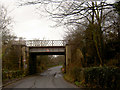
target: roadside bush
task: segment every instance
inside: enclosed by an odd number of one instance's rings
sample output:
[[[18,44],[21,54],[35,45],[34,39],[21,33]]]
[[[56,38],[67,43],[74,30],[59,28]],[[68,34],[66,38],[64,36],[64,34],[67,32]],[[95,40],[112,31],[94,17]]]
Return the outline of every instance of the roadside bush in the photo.
[[[120,68],[116,67],[94,67],[82,68],[75,66],[71,68],[69,68],[67,69],[67,73],[65,75],[65,79],[71,82],[74,82],[77,86],[81,86],[82,85],[83,87],[98,88],[114,88],[114,90],[120,90]]]
[[[2,75],[2,80],[4,81],[5,80],[9,80],[15,78],[23,77],[24,76],[24,72],[20,70],[14,71],[3,70]]]
[[[82,79],[80,78],[82,69],[79,67],[75,67],[72,69],[72,73],[73,75],[74,81],[80,81]]]
[[[83,68],[76,66],[72,66],[71,64],[71,68],[67,67],[70,69],[67,69],[67,73],[66,74],[70,76],[68,77],[71,77],[73,81],[74,82],[78,81],[79,82],[83,81],[84,77],[84,68]]]
[[[94,87],[107,88],[111,88],[118,89],[119,88],[120,90],[119,84],[120,86],[120,69],[119,68],[107,67],[89,67],[91,68],[87,68],[84,70],[85,80],[85,84],[89,87]]]

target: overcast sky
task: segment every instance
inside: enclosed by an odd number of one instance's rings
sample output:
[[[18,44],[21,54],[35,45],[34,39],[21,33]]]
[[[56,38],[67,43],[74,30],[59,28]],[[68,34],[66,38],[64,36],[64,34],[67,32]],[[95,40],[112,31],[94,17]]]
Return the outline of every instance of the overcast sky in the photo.
[[[62,27],[54,28],[50,26],[54,25],[54,22],[49,19],[45,17],[41,17],[37,12],[36,7],[32,5],[28,6],[26,6],[18,7],[16,1],[19,1],[17,0],[0,0],[0,3],[5,5],[8,9],[9,10],[9,14],[13,19],[14,20],[13,24],[13,28],[12,28],[14,33],[19,37],[23,37],[27,39],[41,39],[45,38],[43,39],[56,40],[62,40],[64,35],[64,31]]]
[[[27,39],[43,39],[43,38],[51,40],[62,40],[63,38],[65,29],[62,27],[54,28],[50,27],[54,24],[54,22],[47,18],[43,17],[40,16],[37,12],[36,7],[32,5],[28,6],[24,6],[20,7],[17,6],[18,3],[15,3],[19,0],[0,0],[0,4],[4,4],[8,9],[9,13],[10,11],[9,15],[13,18],[14,23],[13,24],[13,28],[12,28],[14,33],[19,37],[23,37]],[[114,1],[112,0],[108,0],[109,2]]]

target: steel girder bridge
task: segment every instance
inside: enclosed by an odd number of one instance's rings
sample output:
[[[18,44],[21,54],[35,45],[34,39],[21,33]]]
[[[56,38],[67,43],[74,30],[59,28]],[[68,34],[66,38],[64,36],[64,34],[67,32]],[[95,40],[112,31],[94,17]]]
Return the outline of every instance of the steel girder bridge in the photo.
[[[20,41],[15,41],[14,40],[13,45],[20,46],[21,46],[22,52],[22,57],[23,67],[26,72],[25,68],[26,69],[29,71],[29,74],[33,74],[36,73],[36,56],[39,55],[64,55],[65,57],[65,66],[67,66],[69,61],[71,61],[71,50],[70,45],[67,44],[67,41],[63,40],[25,40],[27,41],[23,40],[18,40]]]

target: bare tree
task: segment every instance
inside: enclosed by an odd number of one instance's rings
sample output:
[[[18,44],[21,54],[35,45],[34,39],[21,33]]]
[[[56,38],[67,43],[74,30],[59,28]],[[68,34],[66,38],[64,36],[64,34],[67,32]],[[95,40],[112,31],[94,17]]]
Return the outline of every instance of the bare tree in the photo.
[[[87,45],[91,46],[93,46],[93,50],[95,50],[96,55],[97,53],[97,57],[99,60],[101,65],[103,65],[104,53],[104,41],[105,43],[104,36],[108,34],[105,32],[110,32],[113,30],[111,29],[113,25],[112,21],[108,15],[114,12],[114,4],[110,4],[105,1],[107,0],[102,0],[98,2],[96,1],[86,1],[82,2],[78,0],[58,0],[60,1],[52,0],[45,0],[45,2],[42,0],[31,0],[33,1],[28,1],[21,5],[31,5],[40,4],[40,5],[44,4],[46,12],[48,12],[52,19],[57,22],[57,26],[62,25],[72,26],[70,25],[74,26],[73,27],[77,25],[77,26],[81,25],[86,28],[85,29],[84,33],[85,33],[84,37],[86,41],[86,45]],[[90,45],[89,44],[91,43],[91,45]],[[81,30],[80,28],[79,30]],[[72,39],[71,37],[70,39]]]
[[[4,6],[0,6],[0,31],[1,35],[2,39],[1,37],[3,44],[8,43],[8,41],[9,41],[15,38],[16,37],[12,35],[10,30],[9,27],[11,27],[11,21],[12,23],[11,17],[8,16],[8,14],[7,10]]]
[[[19,63],[18,63],[21,53],[22,52],[19,52],[21,48],[16,46],[14,46],[12,45],[12,41],[17,37],[13,35],[12,35],[10,27],[11,27],[11,23],[12,21],[11,17],[8,16],[8,12],[6,8],[5,7],[0,5],[0,33],[1,37],[0,39],[2,43],[1,44],[2,48],[1,49],[2,51],[0,55],[2,55],[2,64],[3,62],[2,66],[3,64],[3,69],[8,69],[13,68],[11,69],[18,68],[19,64],[18,66]],[[19,49],[17,52],[16,49]]]

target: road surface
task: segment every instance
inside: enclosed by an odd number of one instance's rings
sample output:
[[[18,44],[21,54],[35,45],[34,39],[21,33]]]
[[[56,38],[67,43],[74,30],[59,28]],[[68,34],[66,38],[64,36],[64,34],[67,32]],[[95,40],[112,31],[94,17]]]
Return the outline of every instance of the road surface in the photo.
[[[64,80],[60,69],[61,69],[62,66],[58,66],[50,68],[44,72],[40,74],[37,74],[33,76],[28,77],[16,82],[16,83],[6,86],[5,88],[77,88],[76,86],[72,84],[67,82]]]

